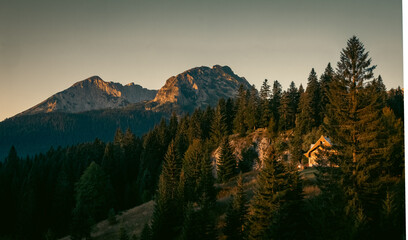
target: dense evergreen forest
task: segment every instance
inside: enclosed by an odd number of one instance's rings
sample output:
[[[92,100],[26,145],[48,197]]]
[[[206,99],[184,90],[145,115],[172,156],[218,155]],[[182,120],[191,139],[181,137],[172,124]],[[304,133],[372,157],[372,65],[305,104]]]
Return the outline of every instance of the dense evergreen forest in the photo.
[[[155,203],[152,221],[145,226],[140,236],[131,236],[121,230],[120,239],[336,239],[405,239],[405,197],[403,111],[403,91],[399,88],[387,91],[380,76],[375,76],[370,57],[357,37],[351,37],[340,54],[336,69],[329,64],[320,76],[311,68],[306,89],[292,82],[287,90],[283,91],[280,82],[265,80],[260,90],[240,88],[235,99],[220,99],[217,106],[199,109],[183,116],[172,115],[170,119],[164,119],[149,132],[138,138],[128,129],[117,129],[113,142],[104,143],[100,140],[47,151],[34,157],[20,158],[13,146],[4,162],[0,164],[0,210],[1,214],[0,239],[55,239],[68,235],[73,239],[90,238],[92,226],[102,219],[114,219],[116,213],[154,199]],[[333,143],[332,151],[322,151],[313,184],[320,192],[314,196],[306,196],[304,189],[308,180],[300,176],[298,165],[305,161],[303,144],[313,131],[330,137]],[[265,130],[271,143],[271,154],[263,161],[262,168],[254,170],[254,152],[242,152],[242,159],[237,159],[229,140],[231,136],[245,137],[261,127]],[[234,181],[234,193],[223,215],[217,207],[217,194],[222,184]],[[256,172],[256,184],[250,196],[244,189],[243,172]],[[211,155],[219,146],[220,152],[216,167],[217,179],[213,173],[214,163]],[[281,144],[282,135],[287,137],[289,144]],[[289,151],[291,156],[285,160],[280,156]],[[336,166],[330,168],[328,162]]]
[[[54,112],[20,116],[7,119],[0,123],[0,159],[3,160],[7,155],[11,145],[15,146],[21,156],[32,155],[41,152],[46,152],[52,146],[65,146],[92,141],[96,138],[106,141],[112,141],[115,132],[118,126],[125,129],[130,128],[135,135],[140,136],[153,128],[155,124],[159,123],[162,117],[169,117],[170,114],[163,112],[145,111],[143,104],[133,104],[124,108],[96,110],[79,113],[74,113]]]

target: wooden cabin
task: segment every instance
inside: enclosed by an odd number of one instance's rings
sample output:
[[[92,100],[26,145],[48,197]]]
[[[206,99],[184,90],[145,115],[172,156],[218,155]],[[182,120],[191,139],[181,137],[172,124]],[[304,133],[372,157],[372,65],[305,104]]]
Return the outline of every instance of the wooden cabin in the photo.
[[[317,160],[319,156],[319,152],[321,152],[322,151],[324,147],[331,147],[332,145],[332,144],[329,138],[322,135],[318,140],[316,143],[312,144],[309,150],[304,154],[308,159],[308,167],[310,167],[318,165]]]

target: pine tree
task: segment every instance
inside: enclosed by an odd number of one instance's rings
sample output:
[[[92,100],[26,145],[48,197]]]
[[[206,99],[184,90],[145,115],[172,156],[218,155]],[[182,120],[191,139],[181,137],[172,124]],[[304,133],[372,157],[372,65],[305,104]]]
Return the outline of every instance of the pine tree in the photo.
[[[119,240],[128,240],[130,239],[128,233],[128,232],[124,226],[123,227],[123,223],[120,228],[119,236]]]
[[[170,136],[175,136],[177,132],[178,126],[178,118],[176,113],[174,112],[173,112],[170,119],[169,124],[169,132]]]
[[[358,38],[354,36],[348,40],[346,48],[342,50],[340,60],[337,65],[336,77],[330,87],[327,123],[325,125],[331,139],[336,143],[334,148],[337,152],[336,156],[339,160],[339,164],[342,174],[341,183],[345,193],[345,197],[347,201],[346,212],[353,225],[351,232],[353,237],[362,237],[361,233],[366,237],[370,235],[370,231],[364,230],[373,219],[378,219],[378,202],[381,185],[380,181],[382,156],[385,150],[386,142],[384,135],[384,127],[381,121],[382,109],[384,105],[383,94],[379,83],[373,80],[373,71],[376,66],[371,66],[371,59]]]
[[[135,135],[131,132],[129,128],[128,128],[125,133],[123,140],[123,146],[122,146],[124,154],[124,161],[123,165],[124,173],[123,179],[124,183],[123,182],[124,187],[123,208],[129,208],[137,204],[138,200],[138,190],[136,186],[137,184],[138,175],[140,171],[139,166],[140,168],[140,157],[142,150],[142,144],[140,139],[135,137]]]
[[[290,99],[290,113],[291,111],[290,120],[290,128],[294,128],[295,127],[296,115],[298,113],[298,109],[300,98],[300,94],[294,82],[292,81],[288,90],[289,95]]]
[[[92,162],[75,185],[75,195],[76,203],[74,211],[73,229],[72,230],[71,236],[76,239],[80,239],[83,237],[89,238],[90,236],[91,226],[99,220],[105,217],[111,204],[112,194],[112,188],[108,177],[99,165],[94,162]]]
[[[233,134],[234,128],[234,120],[236,112],[235,111],[235,106],[234,99],[230,98],[228,98],[226,104],[226,116],[227,134],[229,135]]]
[[[320,78],[321,98],[320,103],[321,101],[321,114],[320,119],[323,120],[327,113],[326,106],[329,102],[329,98],[328,97],[329,93],[330,85],[333,80],[335,74],[333,68],[332,68],[330,63],[328,63],[327,67],[326,67],[324,72],[321,76]]]
[[[198,181],[200,180],[201,172],[201,165],[204,157],[203,155],[204,153],[202,147],[202,141],[195,139],[191,145],[190,145],[185,154],[183,160],[182,168],[184,180],[183,187],[184,187],[183,191],[184,193],[185,202],[192,201],[197,201],[198,193]]]
[[[316,177],[317,185],[320,190],[320,194],[314,198],[310,198],[307,202],[308,206],[307,219],[309,223],[308,228],[310,231],[310,239],[322,239],[320,240],[329,239],[349,239],[350,230],[347,226],[347,218],[344,211],[345,205],[344,193],[342,188],[339,183],[341,179],[342,171],[338,168],[334,168],[318,165]],[[332,163],[335,159],[328,154],[327,155]],[[330,212],[326,210],[330,208]]]
[[[309,234],[308,230],[304,228],[307,224],[303,203],[303,183],[301,178],[300,178],[297,166],[297,163],[290,163],[285,164],[285,170],[287,173],[287,183],[285,192],[282,196],[280,202],[279,219],[276,224],[271,224],[270,228],[270,233],[274,238],[289,239],[299,239],[303,238]],[[293,229],[297,229],[294,232]]]
[[[226,225],[224,229],[224,233],[227,237],[227,239],[232,239],[236,240],[245,239],[245,234],[244,230],[248,209],[247,205],[248,201],[245,193],[243,187],[243,178],[240,174],[237,180],[237,185],[235,189],[236,194],[233,197],[228,208],[226,215]]]
[[[151,240],[151,229],[150,227],[147,223],[145,224],[140,236],[140,240]]]
[[[205,142],[203,149],[203,157],[201,161],[200,177],[198,183],[198,188],[197,190],[199,198],[199,204],[202,206],[208,206],[205,208],[211,209],[215,206],[216,196],[216,191],[214,185],[215,180],[213,174],[213,168],[212,161],[210,157],[210,151],[208,146],[209,144]]]
[[[288,174],[284,166],[281,162],[276,160],[275,152],[272,152],[271,158],[264,160],[264,165],[259,174],[257,180],[257,188],[253,198],[250,203],[249,214],[249,224],[248,239],[269,239],[275,234],[270,230],[272,225],[273,226],[279,223],[279,210],[283,200],[288,190]]]
[[[178,185],[180,180],[181,164],[173,141],[169,145],[168,150],[165,156],[162,172],[159,179],[158,191],[157,193],[151,227],[152,231],[152,239],[172,239],[178,235],[183,217],[182,212],[183,206],[180,197]]]
[[[192,115],[189,122],[188,135],[188,139],[189,143],[192,143],[194,139],[201,139],[203,138],[202,121],[202,113],[201,109],[197,108]],[[220,124],[222,123],[220,122],[216,122]]]
[[[387,106],[389,106],[393,111],[396,117],[402,119],[403,122],[404,120],[404,94],[403,90],[399,87],[396,89],[391,89],[389,92],[387,99]]]
[[[266,78],[262,85],[260,92],[261,115],[260,127],[268,127],[270,120],[271,116],[271,112],[270,95],[271,95],[270,90],[270,86],[267,79]]]
[[[115,133],[114,140],[114,144],[121,145],[124,138],[124,135],[121,129],[119,128],[118,128]]]
[[[122,208],[124,204],[125,182],[125,176],[122,171],[122,169],[125,169],[125,157],[124,150],[118,144],[108,143],[106,146],[101,166],[104,172],[108,174],[114,190],[114,195],[116,199],[116,204],[115,209]],[[120,142],[123,144],[123,137]]]
[[[245,124],[245,119],[246,109],[248,98],[247,100],[246,92],[243,85],[241,84],[238,90],[236,102],[236,113],[233,124],[234,126],[234,132],[239,134],[242,136],[246,135],[247,127]]]
[[[195,211],[192,203],[189,203],[186,208],[185,213],[184,220],[180,237],[179,238],[180,240],[199,239],[200,237],[199,225],[197,222],[197,215]]]
[[[304,88],[302,84],[301,83],[298,90],[299,94],[299,97],[301,97],[301,95],[305,92]]]
[[[247,132],[251,132],[255,130],[258,127],[260,115],[259,117],[259,100],[258,93],[254,85],[253,87],[252,85],[251,89],[247,90],[247,99],[248,99],[245,112],[245,117],[244,121],[246,126],[248,127]]]
[[[212,107],[208,106],[204,112],[202,122],[203,120],[202,127],[202,131],[203,129],[202,135],[203,139],[209,139],[211,131],[211,124],[214,118],[214,110]]]
[[[291,101],[289,93],[286,91],[285,91],[282,96],[282,98],[280,102],[279,111],[279,130],[283,130],[284,131],[290,129],[291,125],[291,119],[293,114],[295,114],[291,108]]]
[[[279,109],[281,108],[282,90],[281,84],[276,80],[275,80],[273,84],[272,93],[272,107],[273,127],[275,128],[272,128],[274,134],[276,134],[278,131],[280,124],[280,116]]]
[[[226,112],[226,103],[224,99],[220,99],[217,106],[211,128],[212,137],[213,141],[215,144],[219,144],[223,138],[223,137],[228,135],[227,119]]]
[[[55,215],[54,230],[57,235],[61,235],[66,229],[66,225],[70,222],[72,215],[72,207],[74,200],[74,188],[72,183],[69,179],[67,172],[67,164],[63,164],[56,180],[54,197],[53,200],[53,204],[52,208]]]
[[[188,116],[186,116],[182,118],[178,126],[179,126],[177,132],[175,136],[175,140],[176,150],[179,155],[179,156],[183,156],[189,145],[189,131],[190,125]]]
[[[236,169],[236,159],[232,149],[230,145],[228,137],[224,137],[221,144],[220,149],[220,157],[219,157],[217,165],[218,169],[217,175],[220,182],[225,182],[235,175]]]
[[[299,109],[299,113],[297,117],[296,124],[297,130],[299,134],[304,134],[312,130],[312,128],[317,127],[321,124],[321,111],[322,113],[320,88],[316,73],[313,68],[309,75],[308,80],[308,84],[305,93],[301,96],[300,100]]]

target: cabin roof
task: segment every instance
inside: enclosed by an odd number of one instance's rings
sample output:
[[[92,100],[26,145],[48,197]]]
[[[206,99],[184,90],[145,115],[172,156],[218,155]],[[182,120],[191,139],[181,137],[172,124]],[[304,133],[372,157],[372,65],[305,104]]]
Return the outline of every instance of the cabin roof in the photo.
[[[316,143],[312,145],[308,151],[304,155],[309,158],[311,153],[316,150],[319,146],[323,144],[325,146],[332,146],[332,143],[330,139],[326,136],[321,135],[321,136]]]

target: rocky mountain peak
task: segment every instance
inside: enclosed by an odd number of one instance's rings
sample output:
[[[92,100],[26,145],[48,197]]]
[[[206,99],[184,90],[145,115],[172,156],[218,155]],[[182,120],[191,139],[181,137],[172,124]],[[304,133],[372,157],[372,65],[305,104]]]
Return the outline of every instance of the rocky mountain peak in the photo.
[[[169,78],[166,83],[159,91],[148,107],[159,110],[163,105],[170,104],[176,104],[183,108],[193,109],[197,107],[203,107],[209,105],[215,105],[220,98],[227,98],[235,96],[240,85],[244,85],[244,87],[249,88],[250,86],[246,79],[235,74],[230,67],[226,66],[215,65],[211,68],[205,66],[193,68],[177,75]]]
[[[126,106],[130,104],[153,99],[157,92],[156,90],[149,90],[133,83],[124,86],[120,83],[106,82],[98,76],[93,76],[74,84],[69,88],[52,96],[41,103],[19,114],[20,115],[54,112],[56,111],[74,113],[107,108],[117,108]]]

